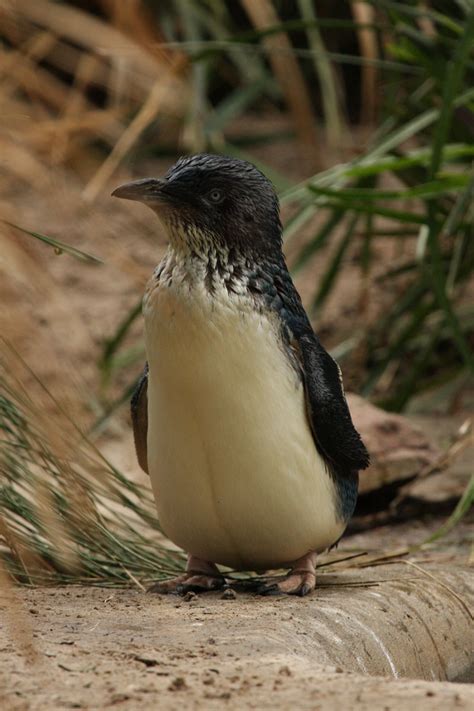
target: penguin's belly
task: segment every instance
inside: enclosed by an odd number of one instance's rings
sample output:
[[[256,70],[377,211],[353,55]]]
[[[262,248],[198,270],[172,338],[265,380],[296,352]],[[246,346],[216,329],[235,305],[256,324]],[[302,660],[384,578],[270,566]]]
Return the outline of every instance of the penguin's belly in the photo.
[[[323,550],[336,541],[346,527],[338,515],[335,487],[315,446],[307,421],[302,383],[279,343],[272,319],[240,303],[238,309],[231,301],[212,299],[205,293],[184,300],[168,289],[159,288],[150,294],[145,305],[146,342],[149,365],[148,404],[148,465],[161,525],[169,538],[188,552],[206,560],[242,569],[261,569],[282,566],[295,560],[311,550]]]

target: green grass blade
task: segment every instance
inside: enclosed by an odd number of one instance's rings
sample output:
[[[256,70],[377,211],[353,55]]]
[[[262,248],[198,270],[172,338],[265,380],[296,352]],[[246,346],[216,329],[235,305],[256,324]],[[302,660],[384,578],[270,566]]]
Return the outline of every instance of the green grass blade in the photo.
[[[459,41],[457,50],[446,71],[443,94],[443,103],[435,133],[430,171],[430,179],[435,179],[440,167],[451,121],[467,60],[474,44],[474,7],[467,20],[464,33]],[[445,312],[447,321],[451,327],[453,339],[464,361],[469,368],[474,372],[474,357],[463,333],[446,290],[446,277],[443,271],[440,241],[440,227],[435,215],[435,204],[428,203],[428,221],[429,229],[427,244],[431,260],[425,268],[426,277],[431,283],[439,305]]]
[[[441,320],[438,324],[428,336],[426,342],[414,356],[411,360],[409,372],[406,377],[400,380],[396,390],[391,397],[384,399],[382,404],[384,408],[398,412],[403,410],[412,395],[418,391],[418,385],[427,366],[435,350],[441,334],[443,322]]]
[[[312,304],[312,310],[315,311],[321,308],[335,284],[338,278],[341,274],[341,267],[342,261],[353,239],[355,229],[359,219],[359,215],[355,215],[350,220],[349,224],[336,249],[327,269],[320,282],[320,285]]]
[[[326,130],[329,142],[332,146],[336,146],[341,140],[344,123],[341,113],[334,75],[322,37],[316,22],[316,14],[312,0],[299,0],[298,4],[302,18],[307,22],[311,22],[313,26],[307,25],[306,32],[309,46],[313,51],[313,60],[316,74],[319,80],[324,113]]]
[[[291,269],[292,273],[295,274],[303,268],[314,254],[325,245],[333,231],[345,217],[345,210],[336,207],[330,214],[325,222],[311,241],[304,245]]]
[[[283,233],[283,240],[286,247],[288,247],[291,243],[293,238],[298,232],[314,215],[318,208],[315,204],[310,204],[299,209],[285,223]]]
[[[429,544],[443,537],[457,525],[467,513],[469,513],[474,505],[474,475],[472,475],[461,498],[455,508],[453,512],[441,528],[424,541],[424,544]]]
[[[113,360],[116,353],[123,342],[131,326],[140,315],[142,311],[142,298],[140,298],[132,308],[128,312],[119,324],[115,332],[111,338],[105,340],[101,356],[99,362],[99,367],[102,374],[102,387],[106,386],[113,368]]]
[[[388,171],[395,172],[414,166],[421,166],[428,167],[431,160],[431,147],[409,152],[402,157],[390,156],[384,159],[380,159],[372,164],[356,165],[347,169],[345,173],[346,177],[364,177],[386,172]],[[471,157],[474,156],[474,146],[463,144],[451,144],[445,146],[443,157],[445,163]]]
[[[372,393],[376,385],[389,365],[401,359],[406,349],[407,343],[419,332],[426,318],[435,309],[435,302],[431,300],[417,306],[410,315],[408,322],[401,331],[388,348],[385,354],[372,369],[370,374],[362,388],[362,394],[367,397]]]
[[[402,188],[398,190],[380,190],[369,188],[339,188],[335,189],[309,185],[309,190],[315,194],[335,198],[342,201],[346,199],[351,200],[401,200],[410,198],[436,199],[440,196],[457,190],[466,187],[469,183],[469,176],[454,174],[416,186],[412,188]]]
[[[447,141],[449,128],[456,102],[456,97],[459,92],[463,75],[466,69],[466,63],[474,45],[474,6],[468,19],[464,34],[460,39],[454,57],[448,65],[443,86],[443,101],[440,116],[435,130],[430,170],[432,179],[434,179],[440,167],[443,157],[444,148]]]
[[[376,215],[391,218],[401,223],[414,224],[424,224],[426,220],[425,216],[414,212],[382,207],[378,205],[374,205],[369,202],[357,202],[352,200],[340,201],[333,200],[323,203],[323,207],[334,210],[351,211],[369,215]]]
[[[5,224],[13,228],[18,230],[24,234],[32,237],[52,247],[57,255],[64,253],[66,253],[82,261],[103,264],[104,262],[102,259],[63,242],[43,234],[33,231],[28,230],[20,226],[5,220],[0,220]]]
[[[228,123],[242,114],[249,106],[253,104],[262,93],[264,88],[268,88],[269,79],[264,77],[237,89],[220,102],[208,116],[205,123],[205,129],[207,133],[219,132],[223,131]]]

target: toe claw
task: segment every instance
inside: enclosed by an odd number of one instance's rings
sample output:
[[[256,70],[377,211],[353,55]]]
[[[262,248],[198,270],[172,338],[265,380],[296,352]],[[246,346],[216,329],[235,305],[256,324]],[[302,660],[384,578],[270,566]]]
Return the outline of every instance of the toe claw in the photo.
[[[146,592],[154,594],[177,594],[179,585],[176,583],[174,588],[170,585],[173,581],[164,580],[166,581],[161,581],[154,584],[147,588]]]
[[[277,583],[272,583],[268,584],[264,584],[257,588],[256,591],[257,594],[263,596],[278,596],[282,594],[282,591]]]
[[[194,580],[191,578],[189,582],[183,582],[175,588],[179,595],[183,595],[189,592],[199,593],[218,590],[222,589],[224,586],[224,579],[207,577],[208,576],[200,576],[200,580]]]
[[[287,577],[278,581],[265,583],[256,589],[256,593],[265,596],[273,596],[286,594],[303,597],[312,592],[315,588],[315,576],[309,572],[297,572],[289,573]]]
[[[199,593],[221,589],[225,583],[225,579],[222,577],[207,575],[197,575],[193,573],[187,573],[176,578],[158,582],[151,586],[146,592],[165,594],[177,594],[182,596],[189,592]]]
[[[178,594],[182,596],[188,593],[200,593],[220,589],[224,586],[226,582],[224,576],[220,574],[218,567],[213,563],[199,558],[189,553],[185,572],[174,578],[157,582],[149,588],[148,592],[152,592],[164,594]]]
[[[313,589],[311,585],[307,583],[303,583],[295,593],[296,594],[301,597],[303,597],[310,593]]]

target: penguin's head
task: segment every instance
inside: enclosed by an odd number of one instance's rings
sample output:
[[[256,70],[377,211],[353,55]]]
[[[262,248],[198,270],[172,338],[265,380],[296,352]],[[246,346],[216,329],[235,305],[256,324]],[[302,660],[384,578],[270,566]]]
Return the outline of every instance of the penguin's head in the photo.
[[[111,194],[116,197],[143,202],[156,213],[164,225],[172,244],[176,244],[200,251],[213,246],[218,249],[235,248],[244,253],[257,254],[266,253],[281,247],[281,230],[278,199],[271,183],[256,167],[246,161],[218,155],[200,154],[179,159],[162,179],[147,178],[122,185]]]

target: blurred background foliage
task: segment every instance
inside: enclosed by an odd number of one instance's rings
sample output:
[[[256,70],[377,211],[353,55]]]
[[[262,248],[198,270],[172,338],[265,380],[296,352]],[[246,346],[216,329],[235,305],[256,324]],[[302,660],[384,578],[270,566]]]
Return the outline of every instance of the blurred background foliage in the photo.
[[[253,160],[275,183],[282,205],[286,254],[316,329],[341,364],[349,387],[388,409],[404,411],[420,393],[441,393],[453,410],[463,395],[473,364],[474,319],[472,270],[474,262],[474,3],[470,0],[347,1],[336,3],[324,0],[76,0],[5,0],[0,7],[0,177],[12,195],[26,191],[26,186],[46,195],[52,172],[73,183],[84,215],[100,210],[97,203],[126,174],[149,174],[184,152],[220,152]],[[128,399],[144,354],[140,339],[129,337],[139,316],[142,287],[138,288],[103,333],[97,363],[101,385],[90,397],[95,420],[85,428],[98,433],[117,407]],[[17,483],[20,471],[35,472],[46,454],[18,427],[28,408],[11,379],[13,355],[2,346],[2,429],[8,445],[2,461]],[[86,261],[80,269],[94,269],[94,257],[73,244],[67,228],[51,239],[48,224],[26,221],[21,211],[9,211],[0,201],[3,238],[12,242],[19,231]],[[28,484],[15,501],[2,501],[24,546],[31,527]],[[56,488],[62,456],[50,451],[46,475]],[[53,556],[38,517],[33,525],[39,528],[38,549]],[[98,523],[96,542],[111,560],[109,542]],[[124,551],[130,543],[128,527],[115,532]],[[134,515],[147,522],[150,514],[135,503]],[[66,504],[59,492],[53,497],[60,513]],[[129,487],[115,470],[124,497]],[[36,453],[27,460],[10,458],[29,451]],[[100,256],[106,248],[98,241],[94,251]],[[114,261],[113,251],[103,257]]]

